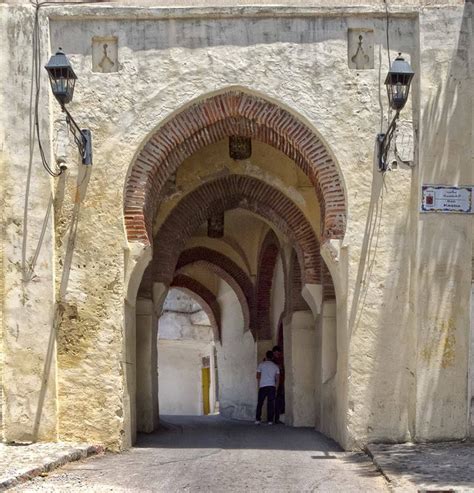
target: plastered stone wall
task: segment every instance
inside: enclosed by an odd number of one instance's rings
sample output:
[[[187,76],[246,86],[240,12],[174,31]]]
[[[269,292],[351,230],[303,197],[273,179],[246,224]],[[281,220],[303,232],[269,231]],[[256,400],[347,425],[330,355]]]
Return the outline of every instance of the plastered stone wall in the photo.
[[[164,311],[159,320],[158,325],[158,394],[160,414],[181,415],[203,415],[203,396],[202,379],[203,357],[214,358],[214,352],[213,333],[209,319],[201,307],[189,296],[175,289],[171,289],[168,294],[163,305]]]
[[[192,100],[234,85],[270,98],[301,117],[325,139],[340,165],[347,193],[348,221],[343,245],[334,245],[334,262],[329,265],[337,290],[337,371],[334,383],[337,400],[333,437],[350,449],[372,440],[391,440],[459,438],[466,435],[470,273],[468,268],[472,247],[472,216],[419,216],[419,191],[422,183],[472,184],[472,7],[470,3],[422,8],[411,0],[394,8],[390,24],[391,58],[399,51],[409,56],[416,72],[411,101],[401,115],[414,128],[414,169],[404,167],[383,176],[374,171],[374,137],[380,129],[379,83],[388,69],[383,6],[339,9],[272,10],[272,17],[252,7],[222,16],[182,9],[178,12],[102,6],[44,7],[41,17],[42,60],[47,61],[50,48],[61,46],[70,56],[78,77],[74,102],[69,106],[77,121],[93,130],[94,167],[77,171],[77,150],[69,146],[67,175],[53,183],[41,169],[37,154],[31,167],[28,219],[23,217],[28,171],[28,102],[24,95],[30,88],[32,7],[2,6],[1,83],[3,100],[0,169],[5,185],[2,189],[2,275],[5,295],[2,305],[4,415],[5,437],[32,439],[41,407],[40,437],[97,441],[116,449],[126,445],[132,411],[124,346],[131,344],[133,334],[126,335],[124,304],[135,259],[135,246],[126,244],[123,222],[123,189],[128,170],[140,146],[158,125]],[[347,28],[374,28],[374,70],[349,70],[347,60]],[[91,41],[93,36],[117,36],[119,71],[105,74],[91,71]],[[40,126],[49,152],[52,142],[50,131],[59,113],[55,103],[48,107],[47,83],[43,73]],[[45,232],[34,270],[34,281],[22,282],[22,262],[33,258],[44,227]],[[53,234],[52,217],[44,221],[52,191],[56,198]],[[45,366],[49,375],[45,392],[41,392]],[[127,314],[133,312],[133,295],[128,300]]]
[[[466,435],[465,419],[468,409],[468,403],[465,397],[468,384],[469,303],[472,274],[469,269],[473,242],[473,216],[441,216],[435,215],[420,216],[418,222],[419,254],[416,266],[418,335],[416,359],[417,386],[416,395],[416,438],[422,440],[433,437],[439,439],[460,438]],[[431,83],[424,86],[420,96],[421,115],[420,166],[417,170],[418,183],[437,183],[462,184],[474,182],[474,169],[472,156],[473,74],[474,61],[472,27],[472,3],[466,3],[462,10],[445,12],[442,19],[446,26],[442,36],[435,35],[436,25],[440,19],[435,10],[425,10],[420,17],[420,68]],[[433,57],[437,60],[434,67]]]
[[[225,282],[221,281],[219,287],[219,294],[218,299],[221,307],[222,333],[223,345],[216,345],[217,355],[217,365],[219,389],[219,410],[222,415],[229,418],[251,420],[255,418],[255,408],[257,400],[257,384],[256,377],[257,355],[257,346],[250,331],[244,332],[242,312],[235,294]]]
[[[1,43],[0,68],[1,101],[0,148],[0,207],[1,213],[0,282],[1,298],[0,309],[2,357],[0,367],[3,390],[1,403],[4,427],[4,438],[8,440],[30,441],[35,439],[50,440],[56,438],[57,428],[55,319],[54,254],[52,200],[53,182],[42,167],[37,147],[30,156],[30,150],[29,99],[31,76],[32,10],[27,7],[10,8],[0,4]],[[47,157],[50,149],[48,90],[44,85],[40,91],[39,123]],[[47,41],[47,23],[42,19],[39,37],[44,45]]]

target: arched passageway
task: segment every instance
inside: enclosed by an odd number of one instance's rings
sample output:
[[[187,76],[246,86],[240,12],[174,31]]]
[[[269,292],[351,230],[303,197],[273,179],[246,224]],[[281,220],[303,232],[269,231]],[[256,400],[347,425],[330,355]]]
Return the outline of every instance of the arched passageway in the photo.
[[[214,296],[206,287],[188,276],[178,275],[173,282],[174,286],[169,291],[163,305],[163,310],[158,321],[158,395],[161,415],[179,415],[196,416],[212,414],[218,409],[217,396],[217,372],[215,352],[215,345],[219,342],[220,330],[217,320],[219,308]]]
[[[137,316],[137,335],[157,331],[158,319],[170,289],[179,288],[199,301],[213,326],[219,377],[220,412],[225,416],[252,420],[256,400],[255,368],[268,349],[279,342],[286,350],[281,364],[288,368],[285,386],[288,398],[285,422],[296,426],[318,426],[321,421],[322,327],[321,311],[325,302],[335,299],[332,279],[320,253],[320,241],[343,236],[345,224],[345,202],[341,179],[330,153],[316,134],[287,111],[260,98],[235,90],[192,105],[164,124],[148,141],[138,155],[129,175],[125,199],[125,222],[129,241],[142,245],[144,253],[152,245],[152,258],[144,272],[138,292],[139,299],[149,301],[150,314],[145,325]],[[151,431],[157,427],[158,404],[153,396],[157,380],[142,372],[137,373],[137,423],[140,431]],[[158,345],[153,337],[137,337],[137,361],[140,354],[143,368],[152,373]],[[252,152],[236,158],[229,150],[235,137]],[[138,383],[142,379],[148,381],[143,390]],[[331,184],[325,179],[332,175]]]

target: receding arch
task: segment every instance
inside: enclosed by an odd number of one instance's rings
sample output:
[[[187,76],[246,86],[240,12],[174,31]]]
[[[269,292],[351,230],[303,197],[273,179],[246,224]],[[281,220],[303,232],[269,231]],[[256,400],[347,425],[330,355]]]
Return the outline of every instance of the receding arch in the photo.
[[[221,339],[220,310],[218,303],[214,294],[206,287],[203,284],[189,276],[182,274],[178,274],[173,279],[170,288],[178,289],[188,294],[198,302],[208,317],[212,326],[215,340],[220,341]]]
[[[280,251],[280,247],[278,239],[273,231],[269,229],[262,243],[259,255],[256,294],[256,316],[258,327],[258,338],[267,340],[272,338],[272,333],[270,321],[270,315],[271,295],[275,268],[278,257]]]
[[[277,189],[258,179],[243,175],[230,174],[207,182],[188,194],[174,207],[157,232],[153,256],[153,279],[167,284],[171,281],[179,253],[184,249],[187,240],[193,233],[211,214],[231,209],[242,208],[250,211],[266,219],[285,235],[293,243],[296,250],[305,282],[318,284],[321,280],[319,243],[309,222],[294,202]]]
[[[323,296],[323,301],[336,300],[336,295],[335,288],[331,274],[323,258],[321,262],[322,274]]]
[[[230,274],[219,266],[205,260],[198,260],[192,263],[193,265],[202,266],[215,274],[228,284],[234,292],[238,300],[242,310],[244,325],[244,330],[249,330],[251,325],[250,320],[250,308],[244,292],[241,287]],[[184,272],[184,267],[181,269],[176,271],[178,275]]]
[[[289,300],[288,307],[291,312],[296,311],[305,311],[310,309],[302,294],[303,283],[301,270],[296,251],[293,248],[290,259],[290,270],[288,287],[290,292],[287,298]]]
[[[214,250],[204,247],[194,247],[182,252],[178,260],[175,271],[179,274],[188,266],[192,264],[203,265],[216,274],[229,284],[236,294],[242,307],[245,329],[250,328],[253,334],[256,326],[254,304],[254,288],[250,279],[244,271],[234,262],[225,255]]]
[[[346,201],[342,178],[337,165],[328,148],[308,125],[281,106],[262,97],[235,88],[191,104],[161,126],[147,141],[136,157],[129,174],[125,188],[124,215],[128,240],[141,242],[147,245],[152,243],[152,225],[161,189],[167,180],[178,168],[183,161],[199,149],[231,135],[247,136],[277,148],[295,162],[308,177],[314,187],[320,203],[322,218],[322,239],[343,238],[346,225]]]

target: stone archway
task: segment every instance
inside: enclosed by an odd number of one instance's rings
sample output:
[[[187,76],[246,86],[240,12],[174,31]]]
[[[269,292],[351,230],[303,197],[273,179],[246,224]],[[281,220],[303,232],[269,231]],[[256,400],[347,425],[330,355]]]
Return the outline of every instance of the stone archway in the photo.
[[[189,265],[194,264],[199,264],[204,265],[212,272],[214,272],[232,287],[241,305],[244,319],[244,327],[251,330],[254,334],[255,326],[254,293],[254,287],[250,279],[247,275],[238,265],[225,255],[215,250],[204,247],[193,247],[182,252],[179,257],[176,267],[176,273],[178,274]]]
[[[256,315],[258,327],[258,335],[259,339],[272,340],[272,331],[270,323],[270,313],[271,297],[273,278],[278,255],[280,251],[280,246],[277,238],[274,232],[270,230],[265,237],[260,250],[259,261],[259,269],[257,277],[256,298],[257,298],[256,307]]]
[[[237,89],[232,89],[223,93],[208,97],[185,108],[161,126],[147,141],[136,157],[129,173],[125,189],[124,214],[128,241],[152,244],[152,230],[153,220],[162,187],[184,160],[201,148],[228,136],[236,135],[250,137],[277,148],[293,160],[309,178],[319,199],[322,216],[322,239],[343,238],[346,225],[346,202],[342,176],[331,152],[314,130],[288,110],[260,96],[247,93]]]
[[[185,245],[186,241],[201,223],[207,220],[210,215],[232,209],[240,208],[248,210],[266,219],[284,234],[294,244],[301,267],[304,283],[319,284],[321,279],[319,243],[309,222],[294,202],[276,188],[258,179],[243,175],[230,174],[207,182],[185,196],[174,208],[159,228],[154,245],[153,258],[153,280],[167,284],[171,281],[178,257]]]
[[[176,275],[184,274],[179,256],[185,251],[187,242],[202,224],[210,218],[229,210],[240,209],[249,211],[280,232],[294,249],[298,292],[296,301],[300,303],[308,324],[313,324],[320,310],[323,297],[323,269],[318,236],[327,245],[331,239],[342,239],[345,230],[346,203],[342,181],[338,168],[327,147],[310,127],[285,109],[260,97],[247,94],[242,91],[233,90],[206,99],[179,112],[164,124],[146,143],[134,161],[127,180],[124,203],[126,232],[132,251],[132,258],[141,268],[147,259],[151,259],[142,280],[142,294],[155,297],[158,289],[158,298],[167,291]],[[226,136],[245,136],[274,147],[292,160],[306,176],[306,187],[311,183],[319,201],[321,216],[321,231],[317,231],[306,215],[311,213],[299,207],[289,192],[265,181],[260,175],[250,176],[245,170],[235,169],[208,175],[202,182],[183,196],[167,213],[157,216],[159,205],[166,196],[166,185],[184,160],[202,148],[220,141]],[[241,305],[244,313],[247,306],[247,319],[243,325],[255,330],[257,323],[255,288],[250,280],[246,289],[233,289],[233,293],[242,293]],[[232,275],[221,271],[235,282],[239,275]],[[294,303],[292,308],[286,307],[287,311],[300,306]],[[159,303],[153,302],[155,311]],[[195,262],[206,262],[201,258]],[[150,352],[149,360],[154,360]]]
[[[191,295],[200,305],[208,317],[212,327],[215,341],[221,341],[220,310],[218,303],[214,294],[202,284],[198,281],[190,277],[183,274],[178,274],[173,279],[170,288],[175,288]]]

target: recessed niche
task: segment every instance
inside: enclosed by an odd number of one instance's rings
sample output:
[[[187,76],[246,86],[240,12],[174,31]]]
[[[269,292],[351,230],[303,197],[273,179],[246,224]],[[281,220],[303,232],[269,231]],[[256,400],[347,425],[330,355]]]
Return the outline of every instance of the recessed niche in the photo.
[[[110,36],[106,37],[92,37],[92,72],[108,73],[117,72],[119,67],[118,58],[118,38],[115,36]]]
[[[363,70],[374,68],[374,32],[370,29],[359,28],[357,29],[348,29],[348,65],[350,69]]]

